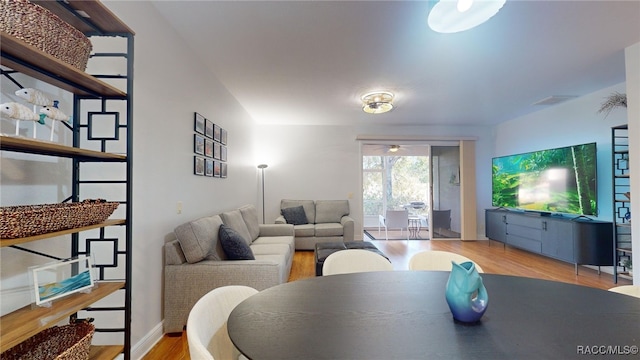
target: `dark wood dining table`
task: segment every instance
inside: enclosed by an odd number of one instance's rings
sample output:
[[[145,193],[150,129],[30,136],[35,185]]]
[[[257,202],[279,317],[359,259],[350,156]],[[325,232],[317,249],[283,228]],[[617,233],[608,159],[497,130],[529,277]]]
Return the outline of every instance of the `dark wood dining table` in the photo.
[[[584,359],[597,355],[598,359],[619,358],[637,358],[640,341],[640,298],[577,285],[530,278],[490,274],[481,274],[489,295],[489,306],[479,323],[469,325],[454,321],[445,299],[445,286],[450,273],[437,271],[388,271],[324,276],[290,282],[264,290],[239,304],[228,318],[228,332],[235,346],[250,359],[368,359]]]

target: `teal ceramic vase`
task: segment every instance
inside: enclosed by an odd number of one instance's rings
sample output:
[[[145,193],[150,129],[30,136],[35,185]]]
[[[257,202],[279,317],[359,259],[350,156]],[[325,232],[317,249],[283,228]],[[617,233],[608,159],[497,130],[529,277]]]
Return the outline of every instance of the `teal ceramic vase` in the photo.
[[[452,269],[446,287],[446,300],[453,315],[454,319],[464,323],[473,323],[478,321],[482,317],[488,306],[488,295],[481,278],[473,262],[465,262],[458,264],[452,261]]]

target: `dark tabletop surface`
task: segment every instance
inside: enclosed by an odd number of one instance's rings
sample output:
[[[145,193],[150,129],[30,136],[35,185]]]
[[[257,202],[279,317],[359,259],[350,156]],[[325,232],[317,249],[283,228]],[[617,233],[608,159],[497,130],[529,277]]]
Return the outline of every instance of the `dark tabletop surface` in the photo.
[[[598,359],[615,358],[639,358],[637,351],[640,340],[640,299],[603,290],[543,280],[501,275],[481,274],[489,295],[488,309],[478,325],[466,325],[454,322],[446,302],[444,292],[449,273],[433,271],[391,271],[327,276],[295,281],[264,290],[241,303],[231,314],[228,323],[229,334],[236,347],[251,359],[545,359],[583,359],[595,356],[583,354],[620,352],[628,355],[595,355]]]

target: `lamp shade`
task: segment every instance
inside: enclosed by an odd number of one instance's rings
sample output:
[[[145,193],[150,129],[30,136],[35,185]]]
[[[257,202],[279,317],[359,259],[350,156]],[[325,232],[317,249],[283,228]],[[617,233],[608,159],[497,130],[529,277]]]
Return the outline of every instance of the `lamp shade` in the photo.
[[[454,33],[467,30],[477,26],[485,22],[495,15],[505,4],[506,0],[442,0],[435,4],[428,16],[428,24],[431,29],[437,32],[444,33]],[[464,7],[459,8],[458,3],[463,2]]]

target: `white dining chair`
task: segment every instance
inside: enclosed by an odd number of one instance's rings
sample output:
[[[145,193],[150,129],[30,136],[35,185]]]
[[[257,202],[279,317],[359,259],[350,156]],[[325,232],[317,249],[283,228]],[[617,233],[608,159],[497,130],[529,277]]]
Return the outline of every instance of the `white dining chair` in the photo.
[[[640,286],[636,285],[620,285],[622,286],[617,286],[609,289],[609,291],[623,294],[640,298]]]
[[[392,271],[393,267],[390,261],[382,255],[368,250],[360,249],[348,249],[335,252],[327,257],[324,262],[322,270],[323,276],[358,272],[381,271]]]
[[[241,302],[258,292],[257,290],[246,286],[225,286],[214,289],[206,294],[196,302],[189,314],[186,331],[190,357],[199,360],[246,359],[235,347],[231,341],[227,332],[227,319],[234,308]]]
[[[409,214],[407,210],[386,210],[386,216],[383,223],[381,224],[385,229],[385,239],[388,240],[388,229],[400,229],[402,235],[403,230],[407,230],[407,240],[409,240]]]
[[[456,253],[445,251],[427,250],[415,254],[410,258],[409,265],[409,270],[425,270],[448,271],[452,271],[452,261],[459,263],[470,261],[474,263],[476,268],[479,273],[484,273],[483,269],[474,261],[462,255]]]

